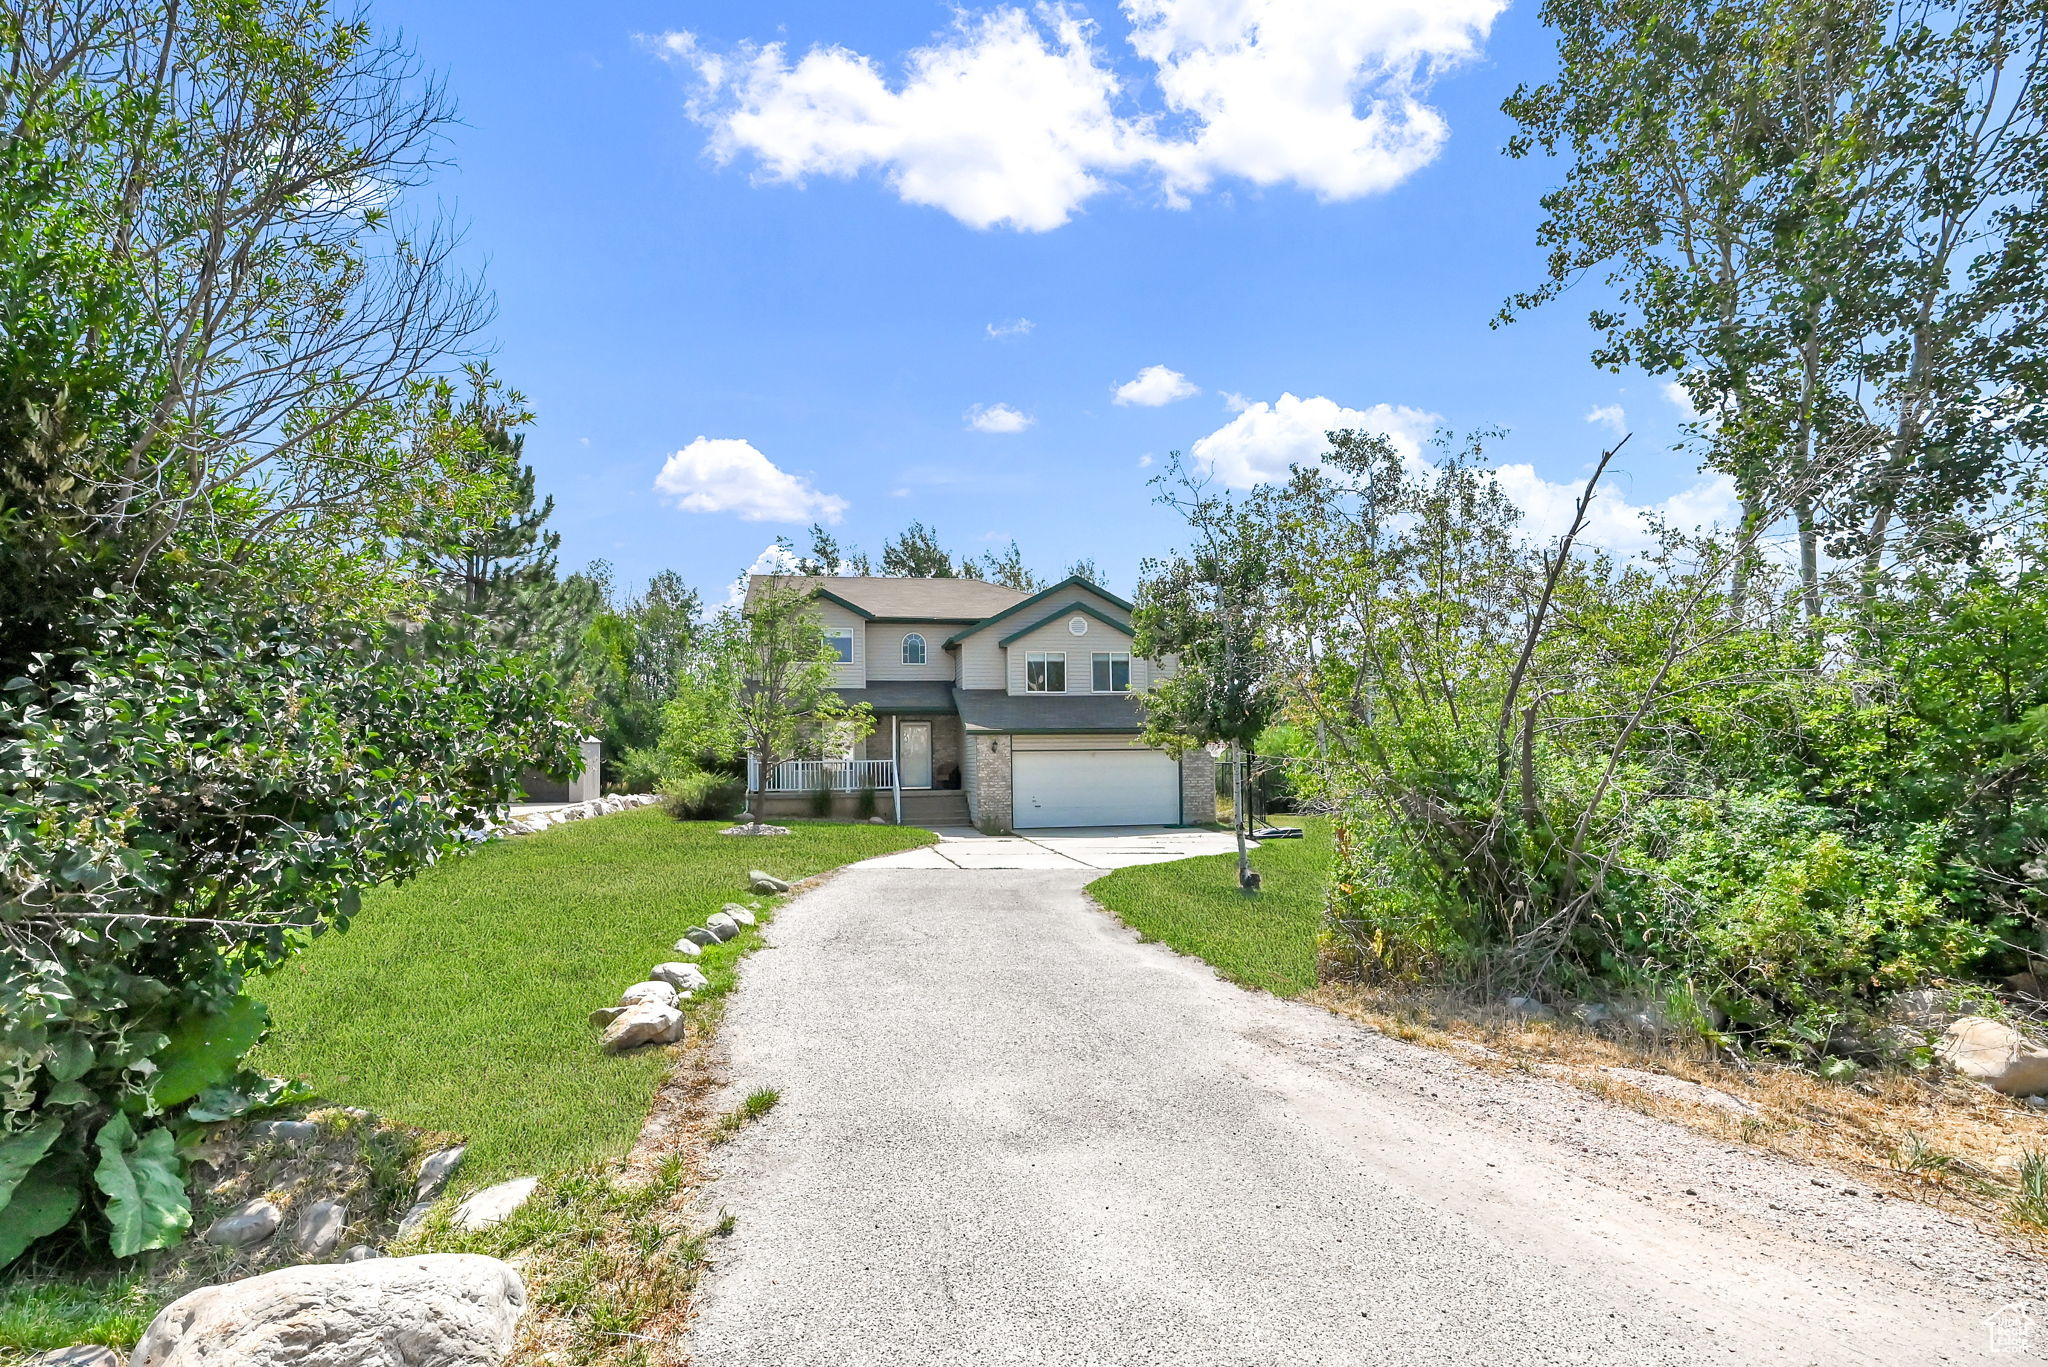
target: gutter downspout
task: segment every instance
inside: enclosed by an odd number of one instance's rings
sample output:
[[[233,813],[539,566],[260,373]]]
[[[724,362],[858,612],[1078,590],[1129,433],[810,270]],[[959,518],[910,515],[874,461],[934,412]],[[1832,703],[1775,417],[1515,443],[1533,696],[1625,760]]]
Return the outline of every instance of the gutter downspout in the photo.
[[[892,795],[895,825],[902,825],[902,793],[900,781],[900,718],[892,713],[891,717],[892,785]]]

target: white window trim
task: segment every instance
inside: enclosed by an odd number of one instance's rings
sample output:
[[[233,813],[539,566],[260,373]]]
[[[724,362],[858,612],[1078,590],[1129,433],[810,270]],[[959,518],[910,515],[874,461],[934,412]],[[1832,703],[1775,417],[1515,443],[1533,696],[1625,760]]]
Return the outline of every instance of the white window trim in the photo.
[[[928,661],[928,646],[923,634],[916,632],[909,632],[903,637],[901,649],[901,662],[906,665],[925,665]],[[913,640],[917,643],[917,658],[913,660],[910,656],[910,644]]]
[[[1065,693],[1070,691],[1066,674],[1067,651],[1029,651],[1026,655],[1024,678],[1025,693]],[[1056,657],[1062,665],[1062,687],[1056,690],[1049,688],[1032,688],[1030,680],[1031,666],[1035,661],[1048,664]]]
[[[846,657],[835,662],[840,666],[851,666],[854,662],[854,643],[853,632],[847,628],[828,628],[823,632],[828,641],[844,640],[846,644]]]
[[[1134,675],[1133,659],[1129,651],[1092,651],[1090,662],[1090,692],[1108,695],[1123,695],[1133,691],[1132,682]],[[1094,687],[1094,673],[1095,657],[1107,656],[1111,662],[1112,682],[1114,673],[1114,663],[1119,657],[1126,663],[1126,687],[1122,689],[1098,689]]]

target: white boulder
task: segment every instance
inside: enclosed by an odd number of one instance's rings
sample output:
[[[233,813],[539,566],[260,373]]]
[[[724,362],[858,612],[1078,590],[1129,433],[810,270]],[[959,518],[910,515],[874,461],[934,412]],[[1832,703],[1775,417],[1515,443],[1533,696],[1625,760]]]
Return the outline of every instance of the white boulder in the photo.
[[[670,962],[657,965],[649,971],[649,979],[667,983],[681,993],[689,993],[708,987],[708,979],[704,972],[694,964],[679,962]]]
[[[227,1212],[213,1222],[202,1236],[202,1241],[213,1245],[236,1248],[249,1246],[267,1240],[281,1224],[282,1211],[269,1200],[257,1199],[243,1203]]]
[[[622,991],[619,1004],[629,1006],[648,1003],[670,1006],[675,1004],[678,994],[676,987],[665,981],[647,980],[632,985]]]
[[[415,1201],[425,1201],[439,1194],[462,1161],[467,1146],[458,1145],[434,1153],[424,1160],[418,1173],[414,1197]]]
[[[745,905],[736,903],[728,903],[723,906],[722,913],[741,925],[755,925],[757,921],[754,911]]]
[[[739,934],[739,924],[730,917],[721,912],[713,914],[706,919],[705,926],[720,942],[731,940]]]
[[[294,1243],[300,1253],[312,1258],[324,1258],[338,1246],[347,1224],[348,1213],[346,1204],[333,1200],[320,1200],[310,1204],[301,1211],[294,1235]]]
[[[1961,1073],[2003,1093],[2017,1097],[2048,1093],[2048,1051],[2003,1022],[1980,1016],[1966,1016],[1949,1024],[1935,1050],[1938,1057]]]
[[[635,1005],[607,1025],[601,1044],[607,1053],[619,1053],[645,1045],[673,1043],[681,1039],[684,1033],[684,1018],[673,1006],[647,1002]]]
[[[748,875],[750,888],[757,893],[787,893],[791,886],[788,882],[760,870],[750,870]]]
[[[687,937],[676,942],[673,947],[674,951],[681,953],[693,958],[701,956],[702,947]]]
[[[147,1328],[129,1367],[437,1367],[500,1367],[513,1348],[516,1328],[526,1306],[526,1292],[518,1273],[505,1262],[459,1253],[296,1267],[196,1291],[168,1305]]]
[[[525,1204],[537,1186],[538,1178],[525,1177],[494,1185],[473,1194],[458,1204],[451,1218],[451,1227],[464,1231],[476,1231],[500,1224]]]

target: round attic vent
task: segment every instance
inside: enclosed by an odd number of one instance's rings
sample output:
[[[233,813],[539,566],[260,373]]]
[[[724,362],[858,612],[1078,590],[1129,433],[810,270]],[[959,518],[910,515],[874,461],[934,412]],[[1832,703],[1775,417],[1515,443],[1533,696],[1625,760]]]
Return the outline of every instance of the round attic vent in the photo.
[[[1078,615],[1071,618],[1068,624],[1068,628],[1071,634],[1078,637],[1086,634],[1088,626],[1084,617]]]

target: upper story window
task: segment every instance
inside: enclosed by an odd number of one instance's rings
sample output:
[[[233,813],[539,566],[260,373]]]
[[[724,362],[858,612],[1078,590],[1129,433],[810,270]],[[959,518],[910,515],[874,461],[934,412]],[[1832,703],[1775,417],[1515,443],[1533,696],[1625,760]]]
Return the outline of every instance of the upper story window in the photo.
[[[826,641],[833,651],[838,662],[842,664],[851,664],[853,657],[853,639],[851,629],[827,629],[824,634]]]
[[[1118,693],[1130,691],[1130,655],[1124,652],[1095,652],[1092,659],[1093,691],[1100,693],[1114,692]]]
[[[905,635],[902,642],[901,661],[907,665],[923,665],[927,659],[925,638],[921,634],[913,632]]]
[[[1066,691],[1065,652],[1035,652],[1027,652],[1026,665],[1026,692],[1055,692],[1062,693]]]

